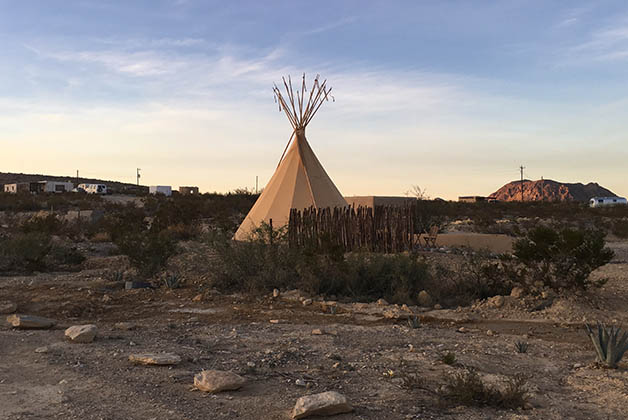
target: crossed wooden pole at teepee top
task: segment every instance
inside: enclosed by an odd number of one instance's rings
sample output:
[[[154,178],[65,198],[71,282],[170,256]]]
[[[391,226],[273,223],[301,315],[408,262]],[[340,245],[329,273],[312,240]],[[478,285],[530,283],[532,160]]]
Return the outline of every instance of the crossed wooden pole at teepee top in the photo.
[[[279,112],[284,111],[294,129],[280,159],[278,166],[281,162],[297,130],[304,130],[305,128],[312,119],[322,104],[330,98],[335,102],[335,98],[331,95],[332,88],[327,86],[327,80],[319,83],[320,75],[316,75],[311,89],[306,103],[305,98],[307,91],[305,72],[302,77],[302,84],[301,89],[294,90],[289,75],[287,82],[285,77],[281,77],[287,94],[285,98],[278,86],[274,84],[273,89],[275,100],[279,107]]]

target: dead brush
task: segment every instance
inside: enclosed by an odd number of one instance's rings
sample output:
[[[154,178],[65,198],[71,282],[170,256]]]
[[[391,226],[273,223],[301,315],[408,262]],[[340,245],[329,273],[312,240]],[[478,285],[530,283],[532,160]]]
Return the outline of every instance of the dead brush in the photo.
[[[489,406],[507,409],[523,408],[528,400],[528,394],[526,386],[526,378],[520,374],[506,380],[505,388],[501,389],[484,383],[478,374],[473,370],[466,370],[463,372],[455,373],[448,378],[448,383],[441,390],[439,394],[442,400],[456,404],[462,404],[468,406]]]
[[[416,329],[421,327],[421,322],[419,317],[415,315],[413,316],[412,316],[407,319],[408,327],[412,329]]]

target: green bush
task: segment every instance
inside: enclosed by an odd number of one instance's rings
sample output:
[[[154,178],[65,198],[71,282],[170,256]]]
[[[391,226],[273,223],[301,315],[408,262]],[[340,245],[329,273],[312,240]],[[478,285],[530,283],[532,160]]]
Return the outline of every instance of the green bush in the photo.
[[[43,271],[63,268],[66,269],[84,262],[84,256],[78,251],[61,242],[52,241],[50,236],[43,233],[29,232],[31,233],[17,233],[9,237],[0,238],[0,272],[24,272]]]
[[[595,282],[590,280],[590,275],[593,270],[610,262],[614,255],[613,251],[605,247],[604,233],[600,231],[577,229],[568,229],[557,230],[550,227],[540,226],[529,231],[526,236],[516,241],[514,245],[514,255],[517,261],[522,264],[524,268],[519,277],[519,282],[528,287],[538,284],[555,290],[566,289],[585,289],[591,286],[601,286],[602,281]]]
[[[612,225],[611,229],[611,233],[620,238],[628,238],[628,219],[618,219],[613,222]]]

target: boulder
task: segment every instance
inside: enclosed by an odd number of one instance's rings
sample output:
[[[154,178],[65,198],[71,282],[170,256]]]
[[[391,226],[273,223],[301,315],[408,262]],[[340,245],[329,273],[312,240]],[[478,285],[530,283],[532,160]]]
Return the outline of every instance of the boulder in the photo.
[[[524,293],[524,289],[520,287],[514,287],[511,291],[510,296],[514,298],[519,298],[523,297]]]
[[[247,382],[244,378],[234,373],[225,371],[213,370],[204,370],[194,376],[194,386],[201,391],[213,393],[232,390],[236,390],[242,387]]]
[[[332,391],[331,391],[305,396],[298,399],[292,412],[292,419],[300,419],[312,416],[329,416],[353,411],[353,409],[346,399],[346,397],[339,393]]]
[[[23,329],[46,329],[50,328],[56,324],[56,321],[48,318],[29,315],[24,315],[14,314],[7,317],[7,322],[10,323],[13,327]]]
[[[420,291],[417,298],[418,302],[419,305],[423,307],[431,307],[432,305],[432,299],[430,295],[427,291],[423,290],[421,291]]]
[[[13,302],[7,301],[1,301],[0,304],[0,314],[9,314],[13,313],[17,310],[17,306],[18,305]]]
[[[504,306],[505,300],[504,296],[498,295],[497,295],[488,299],[488,304],[496,308],[500,308]]]
[[[378,299],[376,303],[378,304],[376,305],[382,306],[386,306],[390,304],[385,300],[386,299],[381,298],[379,299]]]
[[[145,353],[141,354],[132,354],[129,356],[129,360],[134,363],[138,364],[151,365],[174,365],[180,363],[181,359],[179,355],[168,353]]]
[[[72,326],[65,330],[65,336],[73,342],[78,343],[88,343],[93,341],[96,336],[97,330],[96,325],[91,324],[82,325]]]

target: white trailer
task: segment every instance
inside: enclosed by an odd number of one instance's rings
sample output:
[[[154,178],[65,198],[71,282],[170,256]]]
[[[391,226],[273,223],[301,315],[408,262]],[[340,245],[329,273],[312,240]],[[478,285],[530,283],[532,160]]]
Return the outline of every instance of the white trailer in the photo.
[[[107,194],[107,186],[103,184],[92,184],[84,183],[78,185],[78,188],[83,190],[87,193],[92,194]]]
[[[589,202],[590,207],[600,207],[618,205],[627,205],[628,203],[627,199],[623,197],[592,197]]]
[[[42,181],[39,183],[43,184],[43,192],[56,193],[71,192],[74,187],[73,182],[46,181]]]
[[[149,193],[152,194],[162,194],[166,196],[171,196],[172,194],[172,187],[170,186],[150,186],[149,189]]]

